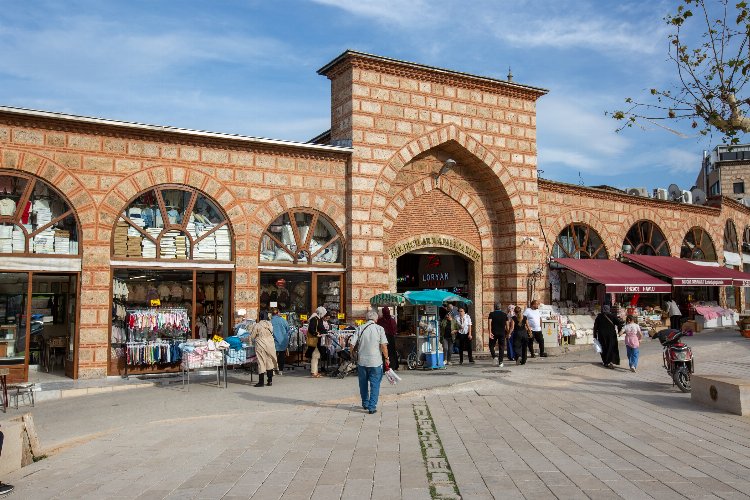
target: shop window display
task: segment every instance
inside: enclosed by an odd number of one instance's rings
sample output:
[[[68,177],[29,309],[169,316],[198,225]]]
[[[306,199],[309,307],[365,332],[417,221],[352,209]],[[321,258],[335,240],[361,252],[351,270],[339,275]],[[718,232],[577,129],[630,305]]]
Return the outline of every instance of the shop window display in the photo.
[[[183,271],[116,269],[113,273],[112,294],[111,361],[110,373],[122,373],[126,369],[131,372],[148,372],[177,370],[182,358],[176,346],[190,338],[208,339],[216,335],[229,336],[230,318],[229,320],[232,272],[187,270]]]
[[[572,223],[563,229],[557,237],[553,247],[553,257],[558,258],[601,259],[607,259],[608,257],[603,241],[596,231],[585,224],[579,223]]]
[[[78,238],[78,223],[72,208],[57,191],[45,182],[30,176],[25,176],[14,174],[0,173],[0,254],[79,255]]]
[[[267,229],[261,239],[260,252],[260,262],[267,262],[295,264],[341,264],[343,260],[343,247],[340,235],[331,222],[325,217],[317,212],[292,210],[279,216]]]
[[[627,233],[622,246],[622,252],[640,255],[669,256],[670,254],[668,245],[665,236],[657,225],[650,221],[646,220],[642,220],[635,223]]]
[[[228,261],[232,259],[231,244],[231,236],[227,219],[215,204],[203,195],[192,189],[169,186],[158,188],[142,193],[128,206],[116,224],[113,237],[113,256],[120,258],[137,258],[167,260],[209,260]]]
[[[684,238],[681,249],[681,253],[680,257],[688,260],[711,261],[716,261],[717,259],[715,248],[709,236],[704,230],[699,227],[694,227],[689,230]]]

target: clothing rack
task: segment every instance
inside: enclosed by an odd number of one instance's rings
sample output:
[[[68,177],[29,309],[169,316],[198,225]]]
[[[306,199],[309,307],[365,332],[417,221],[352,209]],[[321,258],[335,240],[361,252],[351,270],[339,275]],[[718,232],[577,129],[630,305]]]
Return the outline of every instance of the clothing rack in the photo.
[[[128,375],[129,357],[130,353],[128,346],[142,345],[146,348],[148,342],[152,342],[152,346],[168,345],[160,343],[171,341],[173,346],[175,340],[186,341],[190,330],[190,317],[186,308],[146,308],[126,309],[125,326],[126,337],[124,346],[125,352],[125,364],[122,378],[127,379]],[[167,328],[172,331],[169,339],[154,339],[147,342],[146,337],[135,341],[132,337],[135,330],[143,330],[143,335],[154,334]],[[141,318],[136,321],[135,316],[146,316],[151,318],[145,321]],[[158,315],[173,315],[176,317],[155,317]],[[171,358],[176,356],[168,356]]]

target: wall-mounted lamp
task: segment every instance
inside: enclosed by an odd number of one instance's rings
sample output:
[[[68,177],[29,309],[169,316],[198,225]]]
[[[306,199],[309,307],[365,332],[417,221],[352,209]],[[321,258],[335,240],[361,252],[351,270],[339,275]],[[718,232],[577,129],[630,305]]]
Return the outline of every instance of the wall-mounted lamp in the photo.
[[[522,237],[521,244],[525,244],[527,243],[532,244],[536,241],[534,237],[528,236],[527,236],[523,238]]]
[[[436,188],[438,184],[439,177],[446,173],[452,168],[456,166],[456,161],[449,158],[444,163],[440,170],[434,177],[434,182]]]

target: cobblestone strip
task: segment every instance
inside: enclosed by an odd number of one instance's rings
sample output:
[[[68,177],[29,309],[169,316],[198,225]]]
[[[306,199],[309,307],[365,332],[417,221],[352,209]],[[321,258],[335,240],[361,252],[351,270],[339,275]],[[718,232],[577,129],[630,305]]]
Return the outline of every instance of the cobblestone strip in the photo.
[[[460,499],[461,497],[454,477],[431,415],[425,400],[413,404],[414,415],[416,420],[422,454],[426,466],[431,496],[435,499]]]

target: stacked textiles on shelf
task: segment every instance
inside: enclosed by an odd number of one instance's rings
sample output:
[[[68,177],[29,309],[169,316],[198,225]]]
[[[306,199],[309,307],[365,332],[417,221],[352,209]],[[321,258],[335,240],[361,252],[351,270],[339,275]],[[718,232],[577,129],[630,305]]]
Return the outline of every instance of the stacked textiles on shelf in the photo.
[[[156,258],[156,247],[155,243],[147,239],[143,239],[142,242],[143,249],[142,253],[142,257],[147,258]],[[161,228],[147,228],[146,231],[149,235],[156,240],[161,232]]]
[[[56,229],[54,232],[54,254],[69,254],[70,250],[70,231],[66,230]]]
[[[118,256],[129,256],[128,251],[128,236],[131,226],[122,219],[119,219],[114,231],[113,248],[114,254]]]
[[[12,253],[14,245],[13,238],[14,226],[10,225],[2,225],[0,228],[0,253]]]
[[[177,251],[176,242],[175,238],[179,233],[176,231],[167,231],[162,237],[160,243],[160,252],[161,258],[171,259],[175,259]]]
[[[228,227],[225,225],[215,231],[216,260],[231,260],[231,242]]]

